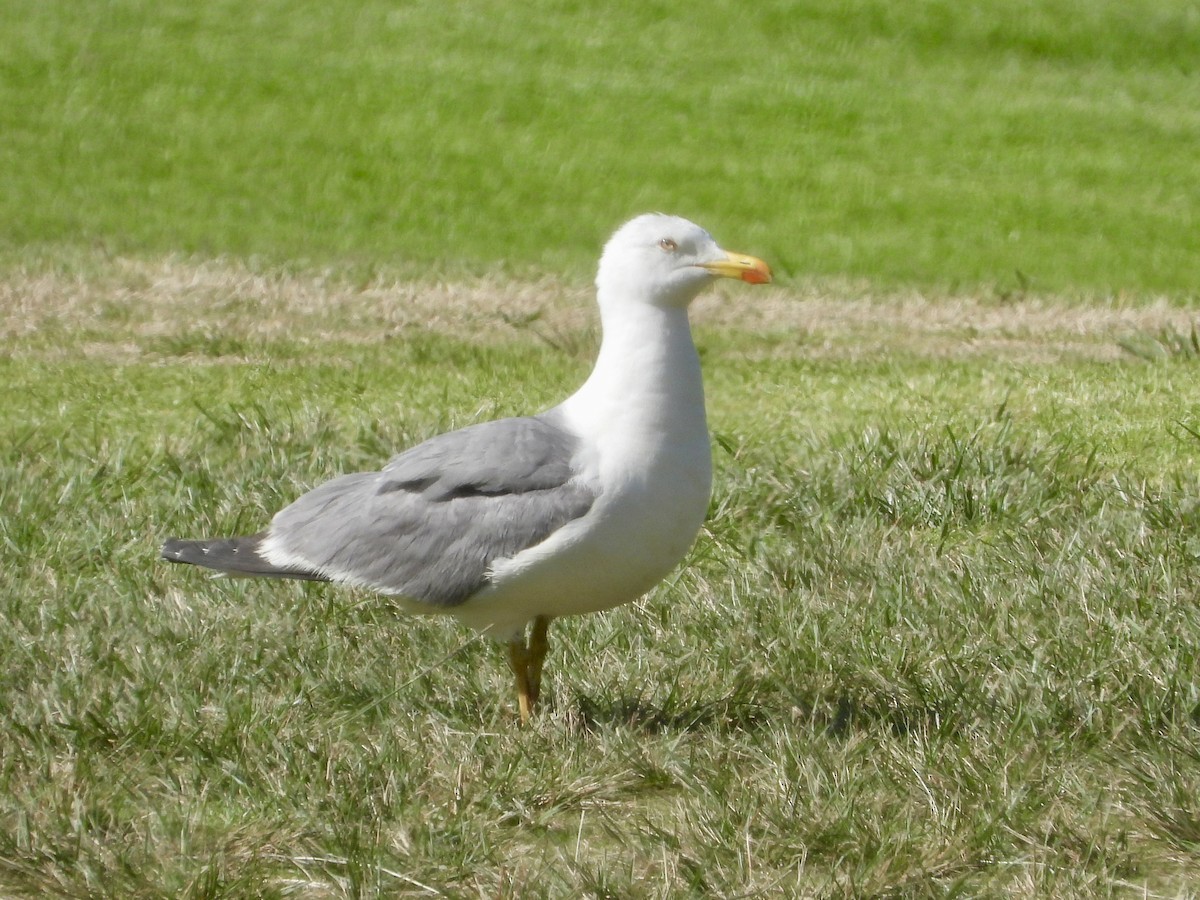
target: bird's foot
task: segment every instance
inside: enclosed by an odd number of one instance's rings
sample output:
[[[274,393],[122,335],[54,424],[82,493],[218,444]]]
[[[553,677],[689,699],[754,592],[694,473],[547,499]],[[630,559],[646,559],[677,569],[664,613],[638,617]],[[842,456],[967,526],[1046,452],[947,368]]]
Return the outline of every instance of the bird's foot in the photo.
[[[539,616],[534,619],[528,638],[523,635],[510,641],[508,648],[509,663],[516,680],[521,724],[527,724],[531,718],[540,697],[544,659],[549,648],[548,635],[549,617]]]

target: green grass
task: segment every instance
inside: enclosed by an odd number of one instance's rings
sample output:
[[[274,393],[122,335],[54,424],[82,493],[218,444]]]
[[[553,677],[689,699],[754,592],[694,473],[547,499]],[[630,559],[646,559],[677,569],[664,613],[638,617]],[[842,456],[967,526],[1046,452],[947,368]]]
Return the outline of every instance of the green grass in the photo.
[[[1200,864],[1200,373],[1195,308],[1200,11],[1194,2],[804,3],[499,4],[110,1],[87,5],[0,0],[0,572],[0,894],[5,897],[740,896],[1195,896]],[[706,530],[678,574],[635,605],[554,626],[545,715],[520,730],[502,652],[448,623],[407,619],[375,596],[326,586],[219,581],[156,560],[162,537],[251,531],[302,490],[450,427],[550,405],[586,375],[596,339],[587,284],[603,237],[629,214],[656,207],[697,218],[731,246],[769,258],[781,277],[777,289],[721,288],[696,308],[716,448],[717,482]]]
[[[705,302],[698,315],[717,444],[717,486],[706,532],[678,575],[636,605],[555,625],[546,714],[520,730],[502,653],[448,623],[407,619],[371,595],[324,586],[217,581],[154,559],[161,536],[253,530],[294,494],[337,472],[379,464],[392,451],[441,429],[548,404],[584,375],[594,334],[557,289],[511,288],[535,314],[504,327],[505,285],[451,288],[435,330],[409,308],[408,289],[183,268],[117,266],[86,282],[67,277],[10,280],[6,297],[36,297],[27,330],[11,334],[0,368],[10,398],[1,411],[1,613],[0,892],[7,896],[419,896],[434,889],[452,896],[1190,896],[1200,875],[1200,558],[1196,411],[1178,400],[1200,390],[1194,353],[1129,354],[1176,327],[1169,309],[1099,328],[1091,308],[1051,307],[1057,328],[1026,328],[1045,307],[980,301],[946,317],[946,301],[874,300],[861,319],[820,298],[731,290]]]
[[[1199,115],[1194,99],[1200,16],[1195,4],[1151,0],[1006,0],[983,8],[937,0],[899,5],[887,2],[609,3],[601,15],[566,2],[445,4],[436,2],[327,4],[271,0],[253,4],[112,0],[87,6],[5,0],[0,49],[0,169],[0,249],[8,263],[28,264],[33,247],[52,262],[96,253],[230,255],[292,266],[353,265],[406,272],[563,271],[585,278],[604,235],[632,213],[658,208],[697,218],[725,239],[770,257],[784,276],[861,278],[872,283],[1106,294],[1195,296]]]

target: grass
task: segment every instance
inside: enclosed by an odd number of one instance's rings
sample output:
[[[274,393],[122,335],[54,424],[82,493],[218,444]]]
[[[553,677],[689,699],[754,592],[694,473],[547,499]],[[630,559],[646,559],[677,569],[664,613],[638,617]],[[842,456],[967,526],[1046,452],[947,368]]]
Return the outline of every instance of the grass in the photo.
[[[1196,418],[1177,401],[1200,388],[1193,353],[1136,356],[1121,348],[1182,331],[1187,317],[1165,306],[1117,309],[900,295],[839,303],[782,290],[709,296],[697,310],[717,444],[718,484],[706,532],[678,576],[636,605],[555,626],[547,712],[530,729],[518,729],[501,652],[446,623],[409,620],[373,596],[323,586],[217,581],[154,560],[162,535],[251,530],[295,493],[340,470],[376,465],[394,449],[446,428],[549,403],[585,373],[594,337],[573,288],[476,282],[444,286],[430,328],[406,284],[344,282],[170,263],[121,263],[90,279],[43,275],[8,280],[3,458],[3,753],[0,770],[0,892],[8,896],[519,896],[834,895],[1189,896],[1200,873],[1200,641]]]
[[[0,896],[152,897],[524,896],[1189,897],[1200,882],[1200,422],[1196,287],[1195,54],[1200,24],[1196,3],[1006,0],[985,6],[922,2],[608,3],[602,15],[569,2],[434,4],[108,0],[90,7],[6,0],[0,39],[0,572]],[[652,207],[689,215],[777,268],[776,288],[714,291],[695,307],[719,471],[707,528],[679,573],[635,605],[554,626],[546,714],[519,730],[502,653],[448,623],[406,619],[375,596],[323,586],[214,581],[155,559],[161,537],[253,530],[300,491],[448,428],[551,404],[587,373],[596,340],[587,282],[602,238],[629,214]]]
[[[597,16],[564,2],[441,4],[361,0],[348,6],[269,0],[254,5],[108,0],[102,14],[35,0],[4,0],[9,26],[0,37],[0,168],[0,254],[10,267],[38,257],[52,265],[100,254],[153,258],[172,253],[259,259],[264,266],[345,266],[429,275],[562,271],[585,278],[604,235],[632,213],[658,208],[694,217],[770,259],[784,275],[973,290],[1195,296],[1197,180],[1192,151],[1200,139],[1194,81],[1200,17],[1194,4],[1141,0],[1010,0],[981,9],[945,2],[802,2],[673,4],[611,3]]]

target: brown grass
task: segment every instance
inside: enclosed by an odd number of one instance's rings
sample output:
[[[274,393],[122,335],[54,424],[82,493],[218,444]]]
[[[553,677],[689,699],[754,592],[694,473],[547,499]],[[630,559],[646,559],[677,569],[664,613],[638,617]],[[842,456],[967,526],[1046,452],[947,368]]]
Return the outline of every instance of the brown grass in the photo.
[[[55,347],[46,334],[72,334],[71,351],[120,357],[137,356],[145,339],[189,333],[227,334],[259,341],[285,337],[303,342],[386,340],[418,328],[480,340],[507,340],[528,329],[550,338],[594,329],[591,286],[548,278],[523,282],[489,279],[455,282],[352,281],[341,275],[325,273],[261,273],[233,261],[195,262],[170,258],[156,261],[113,259],[87,275],[21,271],[0,274],[0,335],[12,353],[48,353]],[[1189,328],[1196,314],[1163,298],[1132,302],[1118,298],[1075,300],[1037,296],[1010,298],[971,294],[932,296],[915,292],[880,294],[852,284],[778,285],[762,290],[722,284],[700,298],[692,313],[699,330],[771,336],[791,354],[797,341],[809,352],[868,356],[886,350],[959,356],[977,354],[1043,358],[1065,353],[1106,359],[1122,354],[1118,341],[1133,334]]]

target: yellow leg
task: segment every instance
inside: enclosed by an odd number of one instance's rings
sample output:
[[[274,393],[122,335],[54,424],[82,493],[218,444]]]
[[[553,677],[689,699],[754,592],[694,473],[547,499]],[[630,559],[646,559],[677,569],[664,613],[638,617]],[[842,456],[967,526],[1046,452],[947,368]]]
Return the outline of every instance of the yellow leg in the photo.
[[[539,701],[544,660],[549,648],[548,633],[550,618],[546,616],[538,616],[534,620],[530,634],[528,646],[529,656],[529,681],[534,703]]]
[[[509,664],[515,676],[518,696],[521,724],[527,724],[531,717],[536,700],[531,689],[529,674],[529,651],[522,636],[521,640],[514,640],[509,643],[508,648]]]
[[[521,723],[526,724],[530,721],[540,695],[542,673],[544,660],[549,647],[547,635],[550,617],[540,616],[535,619],[527,641],[523,635],[511,641],[508,646],[508,659],[516,681]]]

